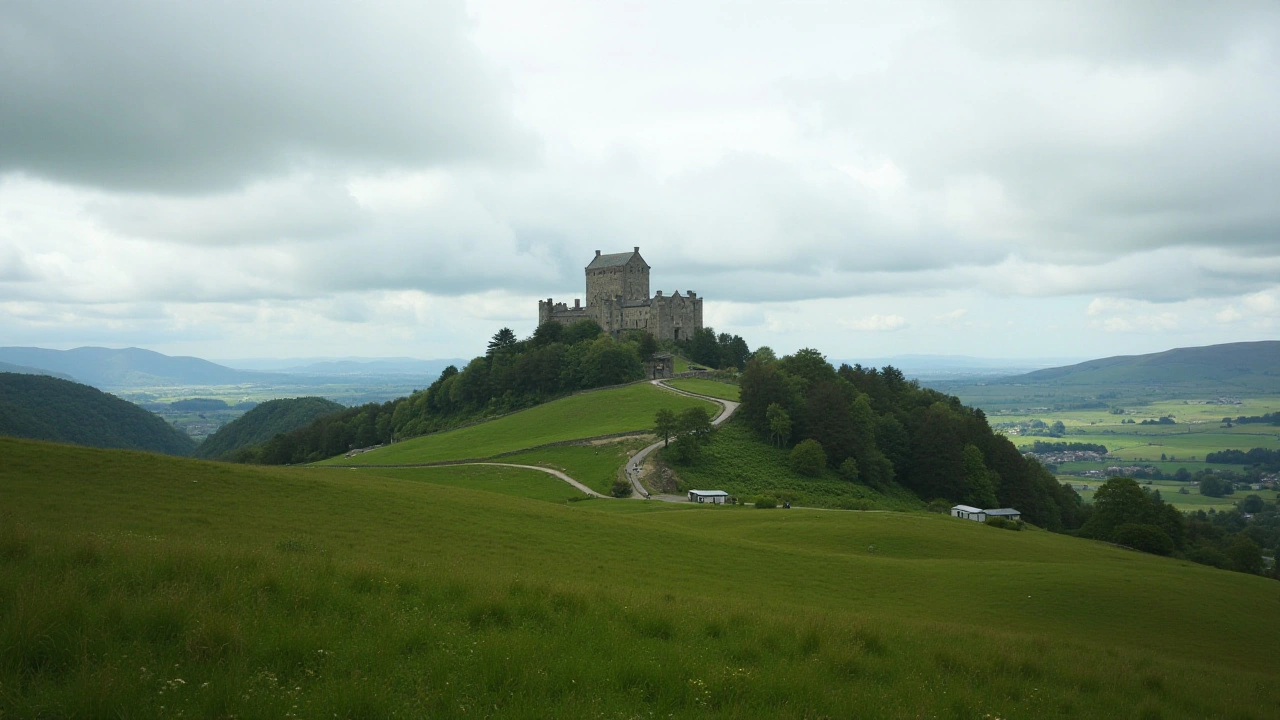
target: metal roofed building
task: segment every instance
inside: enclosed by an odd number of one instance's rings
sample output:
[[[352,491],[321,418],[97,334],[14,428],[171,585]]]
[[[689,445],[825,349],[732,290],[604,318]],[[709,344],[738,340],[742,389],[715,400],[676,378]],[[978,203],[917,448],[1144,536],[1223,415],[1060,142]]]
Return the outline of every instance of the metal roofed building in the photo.
[[[979,508],[965,505],[956,505],[951,508],[951,516],[966,519],[982,522],[986,520],[985,511]]]
[[[728,501],[729,495],[727,492],[719,490],[689,490],[688,497],[690,502],[704,503],[723,504]]]
[[[1008,520],[1019,520],[1022,514],[1014,508],[999,508],[997,509],[989,509],[984,511],[987,517],[1002,517]]]

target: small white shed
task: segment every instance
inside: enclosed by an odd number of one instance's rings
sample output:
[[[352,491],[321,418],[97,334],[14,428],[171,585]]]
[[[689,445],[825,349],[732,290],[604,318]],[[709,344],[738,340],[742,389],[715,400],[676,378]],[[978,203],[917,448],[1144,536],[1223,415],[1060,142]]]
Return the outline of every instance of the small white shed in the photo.
[[[982,509],[965,505],[957,505],[952,507],[951,511],[951,515],[958,518],[967,519],[983,523],[986,519],[986,512]]]
[[[688,494],[689,502],[705,503],[722,504],[726,503],[729,496],[728,492],[717,490],[691,490]]]

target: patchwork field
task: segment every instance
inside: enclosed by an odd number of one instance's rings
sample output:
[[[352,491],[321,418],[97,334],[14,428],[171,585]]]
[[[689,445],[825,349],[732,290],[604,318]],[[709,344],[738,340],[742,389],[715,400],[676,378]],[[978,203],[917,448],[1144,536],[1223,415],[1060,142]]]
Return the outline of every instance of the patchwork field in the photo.
[[[350,458],[339,457],[324,461],[320,465],[399,465],[482,458],[556,442],[627,432],[644,431],[652,427],[656,412],[665,407],[678,412],[688,407],[704,406],[713,414],[720,408],[714,403],[670,392],[646,383],[638,383],[623,387],[578,394],[476,425],[411,439]]]
[[[855,707],[862,717],[1270,717],[1280,702],[1276,582],[1037,531],[1010,532],[937,515],[700,507],[598,499],[568,502],[538,472],[478,467],[383,469],[255,468],[0,439],[0,485],[5,501],[0,523],[0,713],[7,717],[69,716],[192,717],[637,717],[841,717]]]

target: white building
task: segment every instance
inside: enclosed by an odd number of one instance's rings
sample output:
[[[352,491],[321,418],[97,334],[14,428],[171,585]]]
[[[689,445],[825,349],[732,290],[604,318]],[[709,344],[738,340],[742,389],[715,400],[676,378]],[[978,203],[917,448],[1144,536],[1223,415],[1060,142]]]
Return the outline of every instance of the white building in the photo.
[[[690,502],[705,503],[722,504],[726,503],[729,496],[728,492],[717,490],[691,490],[688,494],[688,498]]]
[[[979,522],[984,522],[986,518],[985,511],[979,508],[965,505],[957,505],[952,507],[951,512],[951,516],[960,518],[972,520]]]

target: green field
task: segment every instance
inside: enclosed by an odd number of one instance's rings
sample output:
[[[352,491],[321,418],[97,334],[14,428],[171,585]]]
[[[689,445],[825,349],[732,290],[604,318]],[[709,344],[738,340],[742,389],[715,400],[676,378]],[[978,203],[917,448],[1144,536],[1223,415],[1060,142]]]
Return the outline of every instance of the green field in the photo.
[[[638,383],[623,387],[578,394],[472,426],[411,439],[350,458],[338,457],[319,463],[323,465],[388,465],[419,464],[453,460],[487,458],[500,454],[551,443],[632,431],[643,431],[652,427],[657,409],[668,408],[679,411],[689,407],[704,406],[713,414],[719,409],[716,404],[664,390],[647,383]]]
[[[535,465],[557,469],[602,494],[608,495],[619,470],[635,452],[653,442],[654,438],[649,435],[638,438],[629,438],[616,442],[587,445],[565,445],[542,448],[524,453],[502,456],[500,462]]]
[[[536,473],[487,468],[377,469],[257,468],[0,439],[3,514],[0,518],[0,713],[7,717],[706,717],[1057,717],[1264,718],[1280,704],[1276,582],[1039,531],[1010,532],[939,515],[719,508],[605,500],[558,503]]]
[[[829,470],[820,478],[802,476],[791,469],[788,450],[776,448],[761,440],[744,424],[735,420],[718,428],[696,462],[687,466],[675,464],[666,450],[659,451],[659,457],[677,473],[680,479],[680,492],[686,492],[691,489],[724,490],[746,502],[761,494],[770,495],[800,505],[829,508],[868,508],[906,510],[923,508],[923,504],[908,491],[898,488],[886,494],[879,493],[863,484],[846,482]]]
[[[718,381],[695,378],[682,378],[667,381],[668,385],[689,392],[737,402],[740,398],[739,386]]]

